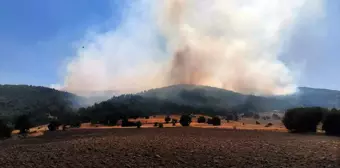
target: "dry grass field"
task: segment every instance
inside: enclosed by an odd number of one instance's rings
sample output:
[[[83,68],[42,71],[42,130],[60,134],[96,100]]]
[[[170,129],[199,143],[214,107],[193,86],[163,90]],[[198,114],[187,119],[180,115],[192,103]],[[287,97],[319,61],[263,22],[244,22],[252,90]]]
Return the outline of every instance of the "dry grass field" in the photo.
[[[21,140],[6,140],[0,143],[0,164],[2,168],[12,168],[23,167],[28,168],[67,167],[71,168],[76,167],[169,167],[237,167],[244,168],[271,167],[295,167],[318,168],[325,167],[334,168],[338,167],[337,162],[337,153],[340,146],[340,138],[320,135],[303,135],[269,131],[240,130],[207,128],[207,129],[191,127],[185,128],[179,127],[174,128],[108,129],[71,129],[67,131],[47,132],[42,136],[28,138]]]

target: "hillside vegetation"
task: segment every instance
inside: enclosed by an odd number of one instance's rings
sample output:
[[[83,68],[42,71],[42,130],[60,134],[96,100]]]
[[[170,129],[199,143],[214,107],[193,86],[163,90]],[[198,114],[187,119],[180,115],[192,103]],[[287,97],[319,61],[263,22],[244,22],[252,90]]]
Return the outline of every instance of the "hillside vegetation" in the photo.
[[[115,120],[118,118],[130,116],[147,116],[157,114],[178,114],[195,112],[212,116],[219,115],[253,112],[255,113],[276,110],[282,111],[294,107],[303,107],[318,106],[326,108],[330,108],[335,107],[339,104],[340,92],[331,90],[307,88],[299,88],[299,92],[292,95],[284,96],[261,96],[247,95],[213,87],[192,85],[175,85],[161,88],[153,89],[134,94],[115,96],[107,100],[94,104],[90,104],[95,100],[99,100],[99,96],[84,98],[73,94],[44,87],[23,85],[0,85],[0,119],[11,121],[15,117],[22,114],[26,114],[30,115],[33,125],[42,124],[46,124],[52,119],[65,120],[70,119],[75,116],[80,120],[85,121],[93,120],[98,121],[103,120],[105,123],[108,119]]]
[[[28,114],[33,123],[38,124],[43,124],[48,122],[52,118],[61,118],[65,117],[69,114],[74,113],[78,108],[82,106],[81,101],[82,98],[70,93],[56,90],[49,88],[37,86],[19,85],[0,85],[0,118],[4,120],[8,120],[12,121],[12,117],[13,118],[22,114]]]

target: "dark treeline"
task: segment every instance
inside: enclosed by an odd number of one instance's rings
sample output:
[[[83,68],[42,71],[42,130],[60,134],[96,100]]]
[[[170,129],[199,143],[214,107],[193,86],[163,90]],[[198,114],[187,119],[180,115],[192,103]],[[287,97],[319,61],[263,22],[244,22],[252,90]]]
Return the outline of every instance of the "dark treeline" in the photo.
[[[317,107],[302,107],[300,108],[294,108],[287,110],[284,116],[282,121],[286,128],[291,132],[297,133],[316,132],[319,124],[322,124],[322,130],[324,130],[326,134],[331,135],[340,135],[340,111],[336,109],[329,110],[325,108]]]

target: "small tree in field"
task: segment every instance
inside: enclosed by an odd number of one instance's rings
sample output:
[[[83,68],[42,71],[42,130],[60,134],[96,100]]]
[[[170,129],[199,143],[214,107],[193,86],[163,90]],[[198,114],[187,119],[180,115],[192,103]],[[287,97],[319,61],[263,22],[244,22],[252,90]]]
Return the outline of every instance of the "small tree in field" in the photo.
[[[200,116],[197,120],[198,123],[205,123],[206,122],[206,118],[204,116]]]
[[[221,125],[221,119],[218,117],[216,116],[212,118],[212,124],[215,126]]]
[[[139,121],[137,121],[136,124],[137,128],[140,128],[142,125],[143,124]]]
[[[22,115],[18,117],[15,122],[15,129],[19,129],[20,130],[20,134],[28,133],[29,129],[33,126],[32,125],[30,121],[28,116],[26,115]]]
[[[163,123],[159,123],[158,127],[161,128],[163,128]]]
[[[58,128],[61,124],[57,121],[51,121],[48,126],[49,131],[54,131],[58,129]]]
[[[165,122],[168,123],[171,121],[171,118],[168,116],[165,117]]]
[[[323,122],[323,126],[322,128],[326,133],[328,135],[333,135],[340,136],[340,112],[331,112],[327,114]]]
[[[176,126],[177,120],[178,119],[172,119],[172,125],[175,126]]]
[[[3,138],[10,138],[11,136],[12,129],[7,126],[4,122],[0,120],[0,139]]]
[[[309,107],[307,108],[295,108],[287,110],[284,116],[282,121],[285,127],[291,132],[316,132],[317,128],[317,126],[320,122],[322,120],[324,113],[328,110],[318,107]]]
[[[179,121],[182,126],[189,126],[192,121],[190,116],[188,115],[182,115],[180,119],[180,121]]]

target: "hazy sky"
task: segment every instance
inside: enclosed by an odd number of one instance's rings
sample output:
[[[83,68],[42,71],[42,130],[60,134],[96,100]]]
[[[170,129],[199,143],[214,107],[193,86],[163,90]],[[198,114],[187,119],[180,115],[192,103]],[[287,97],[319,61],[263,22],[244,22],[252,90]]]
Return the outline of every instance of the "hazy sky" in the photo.
[[[89,32],[104,32],[109,28],[111,29],[119,24],[123,8],[127,6],[129,1],[118,0],[114,1],[98,0],[33,0],[27,1],[11,0],[1,1],[0,10],[0,84],[25,84],[49,86],[56,83],[61,83],[63,79],[63,72],[66,62],[75,55],[76,49],[80,45],[76,42],[82,41]],[[294,30],[293,36],[290,40],[289,46],[285,46],[285,50],[280,58],[289,65],[302,66],[302,70],[298,85],[304,86],[335,89],[340,90],[340,77],[337,72],[340,72],[340,55],[338,49],[340,45],[340,1],[336,0],[325,0],[324,17],[316,22],[304,22],[298,25]]]

